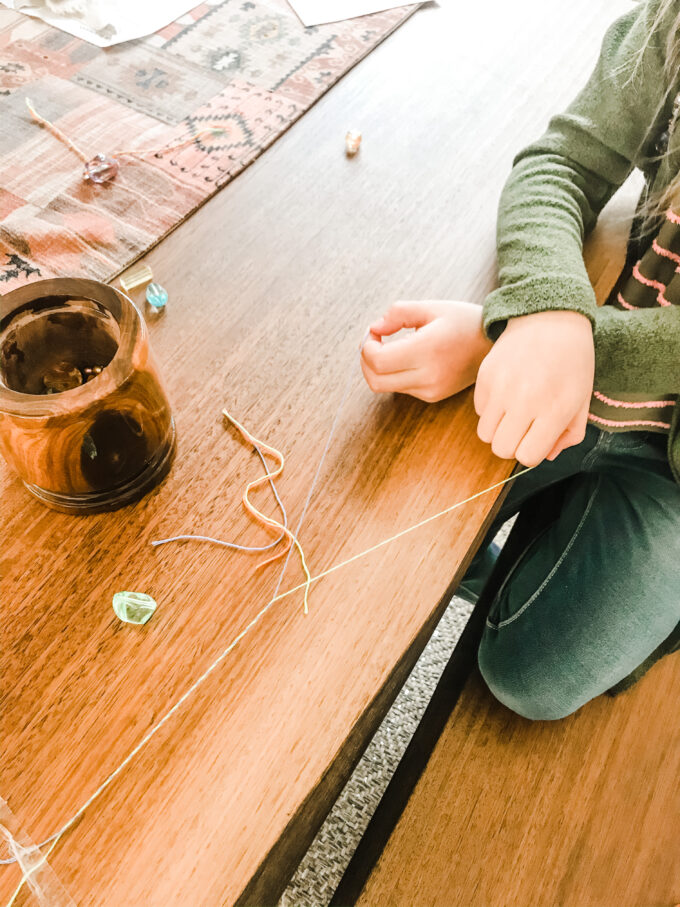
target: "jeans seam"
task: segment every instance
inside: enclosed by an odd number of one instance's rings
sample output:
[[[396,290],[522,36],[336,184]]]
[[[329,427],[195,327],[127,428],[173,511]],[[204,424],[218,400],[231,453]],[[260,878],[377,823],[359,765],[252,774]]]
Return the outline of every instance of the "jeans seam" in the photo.
[[[594,446],[584,457],[582,463],[582,468],[584,471],[593,465],[595,460],[600,452],[600,448],[608,446],[609,442],[609,433],[606,433],[600,430],[600,434]]]
[[[497,630],[512,623],[521,616],[544,590],[550,582],[559,568],[566,558],[574,544],[589,514],[600,486],[600,479],[598,476],[597,481],[583,514],[568,544],[547,576],[538,588],[514,615],[496,624],[491,623],[488,617],[486,622],[487,626]]]

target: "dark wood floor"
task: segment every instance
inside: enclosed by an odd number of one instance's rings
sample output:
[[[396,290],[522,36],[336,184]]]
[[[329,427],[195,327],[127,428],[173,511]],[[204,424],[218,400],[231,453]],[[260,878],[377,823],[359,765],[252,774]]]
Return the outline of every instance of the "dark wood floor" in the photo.
[[[680,901],[680,729],[677,716],[680,699],[680,655],[676,654],[657,664],[637,686],[616,698],[600,697],[563,722],[532,722],[519,718],[492,699],[478,674],[472,675],[378,863],[356,903],[370,907],[616,907],[670,907]]]

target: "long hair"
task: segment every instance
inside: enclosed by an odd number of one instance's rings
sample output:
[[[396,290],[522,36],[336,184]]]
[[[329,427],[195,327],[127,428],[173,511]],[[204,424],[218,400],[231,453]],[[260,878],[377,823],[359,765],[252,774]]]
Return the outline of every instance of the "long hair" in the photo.
[[[674,88],[677,84],[680,71],[680,0],[660,0],[658,8],[650,26],[646,40],[638,55],[632,70],[631,80],[635,80],[638,75],[645,53],[658,30],[664,21],[668,19],[672,22],[667,34],[664,50],[663,92],[659,108],[650,129],[658,128],[656,121],[663,108],[667,106]],[[677,172],[665,187],[648,195],[640,206],[637,213],[641,221],[640,225],[643,231],[653,222],[663,215],[668,208],[680,209],[680,172]],[[680,91],[673,99],[671,115],[661,136],[648,135],[643,143],[654,150],[645,156],[653,164],[660,166],[668,156],[672,139],[680,124]]]

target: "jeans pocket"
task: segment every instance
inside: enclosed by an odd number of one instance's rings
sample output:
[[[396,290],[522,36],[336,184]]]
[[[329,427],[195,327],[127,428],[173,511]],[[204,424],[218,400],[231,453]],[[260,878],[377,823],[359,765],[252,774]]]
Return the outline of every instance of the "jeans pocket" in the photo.
[[[531,554],[536,550],[553,526],[549,525],[536,535],[531,537],[518,554],[504,578],[490,607],[486,622],[488,627],[498,630],[509,619],[514,616],[509,613],[503,613],[503,602],[507,601],[505,593],[525,561],[530,558]],[[534,593],[529,593],[527,597],[531,599],[546,582],[545,570],[536,576],[532,585],[534,589]]]
[[[564,513],[557,514],[556,519],[552,520],[524,546],[502,583],[491,607],[486,625],[497,630],[519,618],[545,591],[567,559],[581,533],[593,507],[601,484],[601,477],[596,477],[594,484],[588,493],[587,503],[578,516],[577,525],[570,521],[564,524],[567,536],[554,540],[558,543],[547,546],[543,556],[534,557],[534,563],[530,564],[533,554],[543,542],[548,533],[553,532],[564,518]],[[506,590],[513,581],[517,582],[517,589],[513,595],[514,603],[510,603]],[[520,581],[516,579],[521,568],[525,568]]]
[[[665,448],[667,444],[667,436],[666,432],[645,431],[618,432],[615,434],[613,449],[618,449],[623,452],[638,450],[648,445]]]

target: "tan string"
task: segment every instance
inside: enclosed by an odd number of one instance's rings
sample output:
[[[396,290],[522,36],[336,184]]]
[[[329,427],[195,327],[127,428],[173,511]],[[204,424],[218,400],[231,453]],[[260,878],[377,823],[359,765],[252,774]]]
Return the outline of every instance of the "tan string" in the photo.
[[[288,538],[288,545],[279,552],[259,564],[255,569],[260,569],[275,561],[289,552],[291,545],[295,545],[298,552],[306,579],[304,586],[304,613],[308,614],[308,591],[312,580],[308,568],[303,550],[298,540],[288,528],[280,522],[265,515],[253,505],[249,498],[249,491],[277,478],[283,470],[285,462],[283,454],[274,448],[256,438],[224,408],[223,414],[241,433],[245,440],[255,448],[261,448],[264,453],[273,457],[279,464],[274,472],[268,472],[248,483],[243,493],[242,502],[246,511],[267,528],[283,534]]]
[[[227,131],[223,126],[213,125],[205,128],[193,135],[173,145],[156,148],[140,150],[123,150],[112,152],[112,157],[131,156],[146,156],[154,154],[159,155],[178,150],[192,144],[197,140],[207,135],[224,135]]]
[[[72,152],[78,156],[83,163],[88,163],[89,157],[77,146],[57,127],[49,121],[38,114],[34,108],[30,100],[26,98],[26,105],[33,119],[40,125],[45,128],[59,141],[68,147]]]
[[[311,584],[387,545],[467,504],[485,494],[500,487],[537,467],[529,467],[468,497],[372,546],[339,563],[309,578],[305,582],[275,596],[267,603],[185,692],[171,708],[146,734],[121,763],[104,781],[70,819],[64,824],[60,830],[38,845],[38,849],[51,843],[50,852],[64,833],[73,825],[165,724],[195,692],[247,634],[257,625],[275,603],[302,589],[307,590]],[[2,860],[1,864],[15,861]]]
[[[197,133],[172,145],[147,149],[114,151],[109,153],[110,157],[134,156],[141,157],[154,154],[160,155],[175,151],[190,145],[197,140],[207,135],[218,135],[226,133],[225,127],[218,124],[210,124]],[[86,165],[91,158],[77,146],[62,130],[38,113],[30,100],[26,97],[25,102],[33,120],[46,129],[59,141],[71,150]]]
[[[224,408],[223,414],[241,433],[247,442],[275,459],[277,463],[276,469],[248,483],[242,497],[242,502],[247,512],[269,529],[274,529],[285,534],[289,541],[287,546],[277,557],[287,553],[294,544],[298,551],[305,575],[305,581],[279,594],[275,594],[194,682],[168,711],[149,731],[74,814],[58,831],[36,846],[38,850],[50,843],[49,849],[33,870],[44,863],[66,831],[80,818],[89,807],[205,681],[243,639],[260,621],[274,604],[303,589],[306,614],[308,610],[308,595],[311,584],[436,520],[488,493],[529,472],[536,467],[529,467],[468,497],[416,523],[313,576],[309,572],[303,550],[296,536],[283,524],[259,511],[249,499],[249,492],[254,488],[279,476],[283,469],[285,461],[283,454],[274,448],[257,439]],[[12,907],[18,894],[30,875],[22,866],[22,879],[6,907]],[[9,836],[8,841],[14,859],[0,859],[0,865],[17,862],[12,835],[3,827],[3,831]],[[337,418],[337,412],[332,431],[326,444],[322,461],[327,451]],[[259,565],[264,566],[277,558],[271,558]],[[312,487],[319,473],[318,467]],[[49,127],[53,124],[44,123]]]
[[[308,582],[302,583],[284,592],[279,594],[270,601],[270,605],[302,589],[306,589],[313,583],[387,545],[397,540],[439,518],[446,515],[481,496],[504,485],[533,470],[536,466],[528,467],[489,487],[427,518],[364,550],[344,561],[338,563],[324,571],[311,577]]]

